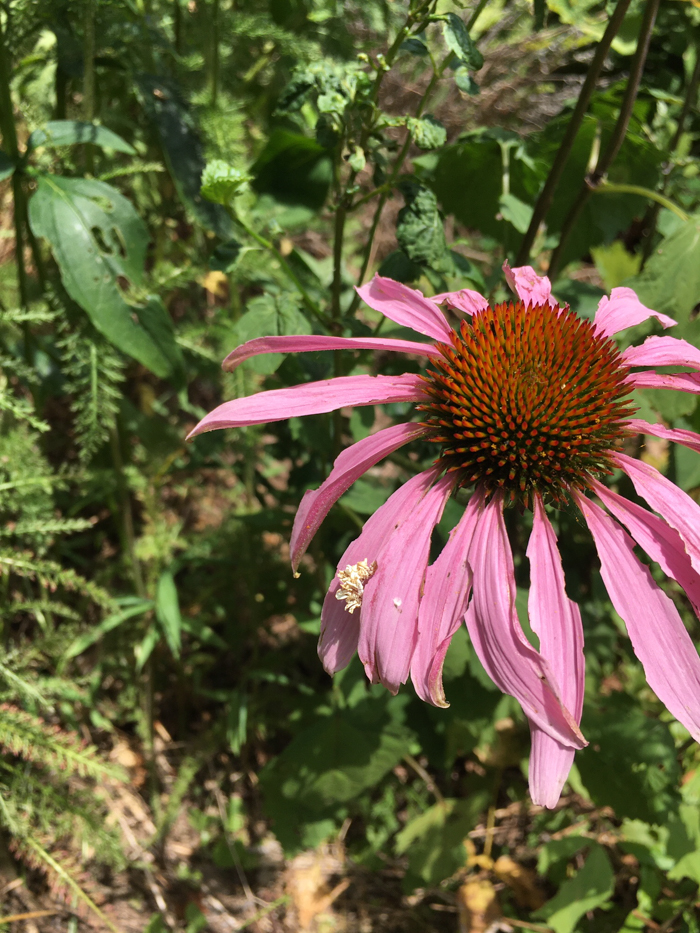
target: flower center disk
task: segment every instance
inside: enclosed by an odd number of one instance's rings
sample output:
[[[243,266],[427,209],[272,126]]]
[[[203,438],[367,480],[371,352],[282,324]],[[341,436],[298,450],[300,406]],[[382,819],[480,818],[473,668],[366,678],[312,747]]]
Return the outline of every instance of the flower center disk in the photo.
[[[624,400],[632,389],[624,381],[628,371],[613,340],[596,334],[593,325],[564,307],[544,305],[526,306],[521,301],[499,304],[462,321],[459,329],[451,332],[451,344],[438,345],[442,355],[433,359],[425,378],[430,401],[420,408],[428,414],[424,423],[433,429],[431,440],[442,445],[439,461],[447,471],[462,471],[461,485],[483,484],[489,493],[501,487],[510,493],[510,498],[529,506],[535,492],[551,503],[564,504],[569,488],[584,489],[590,480],[612,472],[610,459],[628,433],[623,423],[634,411]]]

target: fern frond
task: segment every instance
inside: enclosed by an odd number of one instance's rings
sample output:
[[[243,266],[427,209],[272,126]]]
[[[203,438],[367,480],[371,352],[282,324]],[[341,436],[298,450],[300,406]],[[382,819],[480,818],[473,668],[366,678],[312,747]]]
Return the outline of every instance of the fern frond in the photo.
[[[84,904],[114,933],[122,933],[119,929],[104,913],[75,879],[71,871],[54,858],[35,838],[29,836],[19,841],[16,847],[26,855],[34,855],[34,864],[38,867],[42,867],[53,875],[60,885],[66,887]]]
[[[166,170],[163,164],[159,162],[148,162],[141,160],[133,160],[128,166],[121,166],[110,171],[102,173],[98,176],[100,181],[106,182],[118,177],[151,172],[165,172]]]
[[[72,396],[71,405],[81,459],[86,460],[106,441],[115,420],[121,398],[120,386],[123,379],[124,360],[113,347],[93,329],[83,331],[64,330],[58,343],[67,393]]]
[[[1,704],[0,709],[0,746],[25,759],[65,773],[75,773],[100,779],[110,777],[116,780],[123,779],[123,771],[101,760],[96,749],[82,742],[78,737],[55,726],[49,725],[39,718],[8,704]]]
[[[0,537],[32,535],[44,535],[67,534],[90,529],[94,525],[94,521],[87,519],[46,519],[48,520],[21,521],[10,523],[4,527],[0,527]]]
[[[0,615],[5,618],[14,616],[19,612],[25,612],[32,614],[36,617],[48,614],[75,621],[81,618],[80,614],[73,608],[68,606],[61,602],[49,600],[30,600],[22,601],[12,602],[0,608]]]
[[[50,323],[54,321],[57,315],[56,311],[41,303],[38,303],[30,307],[24,308],[4,309],[0,311],[0,325],[30,323],[35,324]]]
[[[53,591],[59,586],[70,591],[75,591],[90,598],[93,602],[106,608],[112,609],[114,605],[112,597],[106,590],[90,581],[70,568],[66,568],[53,561],[36,559],[30,552],[18,557],[14,552],[0,552],[0,575],[5,570],[26,578],[36,580]]]
[[[47,708],[50,707],[50,703],[38,689],[2,662],[0,662],[0,677],[9,685],[15,688],[15,692],[40,705]]]

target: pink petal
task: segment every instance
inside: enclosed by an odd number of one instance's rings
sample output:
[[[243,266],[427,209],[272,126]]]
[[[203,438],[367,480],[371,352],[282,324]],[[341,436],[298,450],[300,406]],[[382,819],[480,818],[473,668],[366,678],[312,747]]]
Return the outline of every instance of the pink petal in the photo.
[[[615,463],[630,477],[637,493],[678,532],[684,543],[694,569],[700,572],[700,506],[686,493],[680,489],[651,465],[617,452],[614,458]]]
[[[515,609],[515,584],[512,555],[503,518],[503,494],[499,491],[493,497],[480,516],[469,553],[469,562],[473,571],[473,597],[466,616],[466,623],[475,649],[488,675],[502,691],[515,697],[530,720],[567,747],[582,748],[587,744],[572,715],[561,702],[559,688],[545,659],[530,645],[522,631]]]
[[[531,626],[540,639],[540,653],[548,663],[553,676],[560,687],[561,700],[578,724],[583,709],[585,665],[583,651],[583,631],[579,607],[566,596],[565,581],[555,535],[541,500],[538,496],[535,500],[533,529],[526,552],[531,566],[531,583],[528,605]],[[531,721],[532,747],[529,776],[530,791],[533,803],[552,808],[557,803],[573,762],[574,749],[563,745],[545,732],[536,724]]]
[[[551,294],[551,282],[547,276],[539,276],[531,266],[511,267],[506,259],[502,267],[508,284],[511,288],[525,304],[534,305],[550,304],[553,308],[557,303]]]
[[[630,367],[651,366],[683,366],[692,367],[696,369],[700,369],[700,351],[685,340],[668,336],[653,336],[648,338],[641,345],[628,347],[622,354],[622,359]]]
[[[479,515],[483,509],[483,494],[474,493],[458,525],[453,529],[447,542],[436,561],[427,568],[423,597],[420,603],[418,618],[418,639],[411,663],[411,678],[418,697],[433,705],[445,708],[450,706],[445,697],[442,680],[442,668],[451,639],[463,621],[471,594],[472,574],[467,560],[469,548]]]
[[[364,349],[390,351],[427,356],[435,355],[439,352],[432,344],[386,338],[348,338],[313,335],[295,335],[291,336],[267,336],[253,339],[236,348],[222,363],[222,368],[231,372],[244,361],[257,355],[271,353],[286,353],[322,351],[341,349],[358,350]]]
[[[700,576],[694,570],[681,538],[665,521],[653,513],[615,493],[594,479],[591,484],[593,490],[617,519],[625,525],[636,542],[652,560],[659,564],[665,574],[678,582],[695,608],[696,614],[700,614]]]
[[[439,474],[433,467],[413,477],[399,488],[366,522],[358,538],[349,545],[338,563],[339,571],[366,559],[371,563],[376,559],[391,532],[403,521],[428,490]],[[318,646],[318,652],[326,672],[332,674],[345,667],[357,649],[360,627],[360,612],[348,612],[343,601],[336,600],[336,594],[340,587],[339,579],[335,575],[324,600],[321,615],[321,633]]]
[[[469,289],[463,289],[450,293],[443,293],[431,297],[430,300],[438,304],[446,303],[450,307],[461,311],[471,315],[486,310],[489,306],[487,299],[477,292]]]
[[[375,275],[370,282],[357,289],[358,295],[372,308],[380,312],[393,321],[441,342],[448,342],[451,331],[443,314],[432,301],[424,297],[421,292],[388,278]]]
[[[375,376],[363,375],[347,376],[303,384],[288,388],[271,390],[223,403],[206,415],[190,433],[188,439],[207,431],[218,429],[285,420],[292,417],[329,412],[342,407],[404,401],[418,401],[424,398],[423,381],[418,375],[405,374],[400,376]]]
[[[651,371],[639,371],[627,375],[623,381],[637,388],[656,388],[683,391],[693,394],[700,394],[700,375],[693,373],[669,374],[662,374]]]
[[[371,467],[386,456],[412,440],[425,434],[428,430],[421,424],[403,423],[382,430],[354,444],[340,453],[329,476],[318,489],[306,491],[297,511],[291,536],[290,546],[292,567],[296,573],[300,561],[314,535],[331,508],[342,494],[362,475]]]
[[[642,434],[648,434],[677,443],[679,443],[695,451],[700,453],[700,435],[695,432],[683,429],[675,429],[669,428],[657,423],[650,423],[640,419],[630,419],[626,422],[625,427]]]
[[[674,717],[686,727],[696,740],[700,740],[700,658],[674,604],[653,581],[649,569],[638,560],[634,553],[634,542],[620,526],[600,508],[575,490],[573,496],[584,515],[594,538],[601,564],[601,574],[614,608],[625,622],[634,650],[644,669],[647,682]]]
[[[636,294],[631,288],[624,287],[612,288],[610,298],[604,297],[600,300],[593,324],[600,335],[610,337],[627,328],[641,323],[651,317],[656,317],[663,327],[667,328],[676,324],[674,320],[667,316],[646,307],[640,302]]]
[[[358,654],[370,679],[381,682],[394,694],[407,679],[418,633],[418,613],[430,551],[432,531],[440,518],[446,502],[455,485],[456,477],[451,472],[438,480],[387,538],[382,549],[376,557],[378,569],[366,586],[361,612],[361,628]]]

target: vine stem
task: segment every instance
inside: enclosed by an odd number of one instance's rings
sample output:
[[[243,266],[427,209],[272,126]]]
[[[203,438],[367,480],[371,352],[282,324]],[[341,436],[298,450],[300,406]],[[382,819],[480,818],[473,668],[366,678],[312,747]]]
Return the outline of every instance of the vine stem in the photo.
[[[637,46],[617,121],[607,147],[597,166],[584,181],[577,197],[570,209],[563,223],[559,243],[552,255],[548,274],[550,279],[554,279],[561,263],[563,252],[569,237],[593,191],[601,182],[616,158],[626,134],[636,98],[648,51],[660,0],[647,0],[644,10]]]
[[[564,135],[544,185],[535,204],[531,221],[520,246],[514,264],[518,266],[527,263],[537,233],[551,206],[556,188],[569,157],[604,64],[612,42],[620,27],[631,0],[619,0],[591,61],[574,110],[569,121]]]
[[[659,192],[641,186],[624,184],[618,184],[600,183],[597,187],[593,189],[593,193],[623,193],[636,194],[656,202],[657,207],[664,207],[672,212],[684,222],[689,221],[689,215],[680,208],[679,206]]]

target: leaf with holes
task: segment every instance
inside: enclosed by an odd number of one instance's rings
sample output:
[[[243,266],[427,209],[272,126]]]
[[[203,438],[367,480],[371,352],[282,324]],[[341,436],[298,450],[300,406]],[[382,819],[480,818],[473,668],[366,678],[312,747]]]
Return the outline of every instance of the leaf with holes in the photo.
[[[119,349],[140,362],[158,376],[167,377],[173,370],[173,361],[179,354],[169,317],[158,314],[157,327],[150,326],[153,313],[150,304],[142,308],[129,305],[120,291],[118,280],[122,276],[135,285],[142,282],[148,231],[128,200],[112,187],[96,180],[66,178],[47,174],[39,176],[37,191],[30,203],[29,218],[33,233],[48,240],[59,267],[62,281],[69,295],[85,310],[95,327]]]

